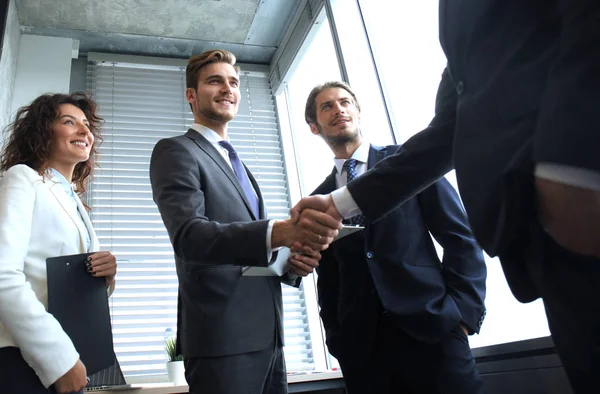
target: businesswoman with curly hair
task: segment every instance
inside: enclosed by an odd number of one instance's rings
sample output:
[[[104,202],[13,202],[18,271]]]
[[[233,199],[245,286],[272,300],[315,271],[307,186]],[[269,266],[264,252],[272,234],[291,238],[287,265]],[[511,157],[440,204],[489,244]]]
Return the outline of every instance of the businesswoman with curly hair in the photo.
[[[86,370],[72,342],[56,319],[47,312],[47,291],[46,258],[64,255],[94,252],[86,262],[88,273],[105,278],[108,292],[112,292],[116,270],[116,258],[109,252],[98,252],[98,240],[79,195],[84,192],[86,180],[92,173],[98,143],[101,139],[99,126],[103,120],[96,115],[96,103],[82,93],[43,95],[18,111],[14,122],[7,129],[9,135],[0,158],[0,169],[3,173],[0,183],[0,390],[4,393],[79,393],[86,385]]]

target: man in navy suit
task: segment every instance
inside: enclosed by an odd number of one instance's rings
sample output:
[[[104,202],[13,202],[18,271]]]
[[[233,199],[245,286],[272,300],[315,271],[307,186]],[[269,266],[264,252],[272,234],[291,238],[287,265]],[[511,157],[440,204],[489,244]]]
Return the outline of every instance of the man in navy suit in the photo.
[[[323,253],[318,275],[319,302],[329,350],[340,362],[348,393],[428,393],[481,393],[482,385],[469,346],[467,335],[479,332],[485,313],[484,308],[486,268],[482,252],[473,238],[458,196],[447,180],[442,179],[409,200],[376,223],[365,221],[361,215],[349,219],[349,223],[365,225],[365,229],[335,242]],[[327,194],[363,173],[384,158],[401,150],[401,146],[376,147],[363,141],[359,128],[360,106],[352,90],[342,82],[328,82],[313,89],[307,100],[305,117],[313,134],[321,136],[335,154],[335,168],[313,194]],[[430,233],[444,249],[443,261],[439,260]]]

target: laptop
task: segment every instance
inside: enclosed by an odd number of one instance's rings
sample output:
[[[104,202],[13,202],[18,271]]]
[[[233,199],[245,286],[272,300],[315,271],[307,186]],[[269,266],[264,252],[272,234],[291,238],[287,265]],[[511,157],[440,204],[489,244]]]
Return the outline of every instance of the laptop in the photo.
[[[114,365],[89,376],[90,380],[84,391],[87,392],[118,391],[139,390],[139,387],[133,387],[126,383],[121,369],[117,359],[115,359]]]

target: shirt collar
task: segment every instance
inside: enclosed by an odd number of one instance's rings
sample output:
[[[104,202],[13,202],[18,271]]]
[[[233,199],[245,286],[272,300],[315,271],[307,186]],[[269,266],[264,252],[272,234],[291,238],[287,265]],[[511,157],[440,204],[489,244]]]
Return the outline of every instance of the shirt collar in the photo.
[[[217,144],[224,139],[221,136],[211,129],[205,126],[198,123],[193,123],[191,127],[191,129],[195,130],[197,132],[213,144]],[[229,141],[229,137],[225,140]]]
[[[356,149],[351,158],[355,159],[360,163],[367,163],[369,154],[369,150],[370,144],[364,140],[363,143]],[[334,159],[335,166],[338,174],[342,174],[342,168],[347,159]]]
[[[53,168],[50,168],[50,172],[55,181],[57,181],[68,195],[70,196],[74,196],[74,193],[72,185],[67,180],[60,172]]]

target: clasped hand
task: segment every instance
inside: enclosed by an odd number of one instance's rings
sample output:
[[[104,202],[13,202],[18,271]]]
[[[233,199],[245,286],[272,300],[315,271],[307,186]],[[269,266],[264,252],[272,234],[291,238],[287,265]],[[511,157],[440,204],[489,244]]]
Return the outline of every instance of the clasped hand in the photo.
[[[305,209],[295,217],[291,219],[275,222],[272,234],[272,248],[283,246],[289,247],[294,254],[290,258],[290,272],[297,275],[305,276],[313,272],[314,268],[318,267],[318,262],[321,257],[320,252],[328,248],[329,244],[336,238],[341,227],[341,221],[333,218],[329,215],[314,209]]]

